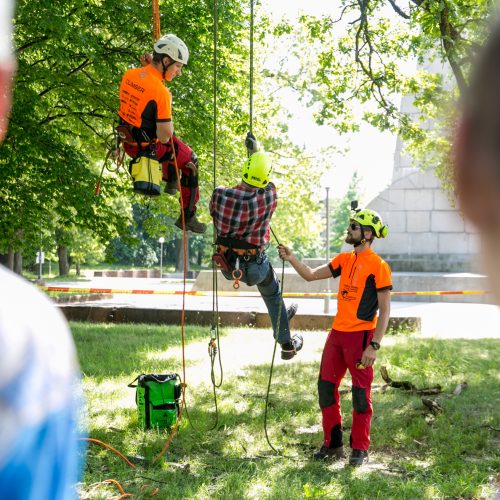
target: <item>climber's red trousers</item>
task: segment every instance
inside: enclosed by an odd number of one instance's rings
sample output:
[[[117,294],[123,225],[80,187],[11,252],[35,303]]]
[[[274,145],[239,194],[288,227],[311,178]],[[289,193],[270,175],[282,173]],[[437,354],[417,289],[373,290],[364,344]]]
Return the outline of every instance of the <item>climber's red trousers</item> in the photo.
[[[372,339],[374,330],[351,332],[343,332],[332,329],[327,338],[323,352],[318,383],[319,402],[322,413],[322,418],[324,437],[324,446],[334,448],[342,445],[342,419],[340,407],[339,385],[348,369],[352,379],[352,400],[353,404],[352,421],[352,428],[350,438],[350,445],[352,449],[368,450],[370,443],[370,429],[372,413],[371,386],[373,379],[373,367],[361,369],[355,366],[361,361],[363,351]]]
[[[192,149],[187,145],[174,136],[173,139],[176,152],[176,157],[177,165],[181,173],[180,179],[181,187],[181,206],[187,212],[187,216],[192,215],[196,210],[196,205],[199,199],[198,174],[198,160]],[[156,157],[162,164],[163,176],[163,180],[168,181],[176,181],[175,164],[173,158],[172,148],[170,143],[164,144],[157,142],[155,146],[156,148]],[[125,143],[124,148],[126,152],[131,158],[135,158],[139,152],[139,147],[133,144]],[[196,168],[196,173],[193,169],[186,166],[190,162],[194,164]]]

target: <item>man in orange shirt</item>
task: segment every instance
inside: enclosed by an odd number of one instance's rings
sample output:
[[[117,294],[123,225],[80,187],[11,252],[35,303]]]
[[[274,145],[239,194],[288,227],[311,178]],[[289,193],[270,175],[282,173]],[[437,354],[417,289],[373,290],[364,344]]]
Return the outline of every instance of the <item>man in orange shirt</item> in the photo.
[[[339,385],[348,369],[352,379],[352,428],[350,438],[351,455],[349,461],[350,465],[361,465],[368,460],[368,450],[370,443],[370,429],[372,413],[371,386],[373,379],[373,365],[389,320],[390,310],[391,271],[387,263],[370,248],[374,238],[386,237],[388,231],[378,214],[372,210],[354,210],[347,230],[346,243],[354,245],[354,251],[339,254],[328,264],[313,269],[298,260],[289,248],[282,245],[278,247],[280,257],[291,264],[301,277],[308,281],[340,277],[337,312],[323,351],[318,384],[319,403],[322,413],[324,440],[321,449],[313,455],[316,460],[339,459],[344,457],[342,434],[342,418],[340,408]],[[377,322],[377,309],[380,314]]]
[[[171,81],[181,74],[182,67],[188,62],[189,52],[183,41],[172,33],[162,37],[155,43],[152,58],[145,67],[129,69],[123,76],[120,88],[120,108],[119,113],[121,124],[127,126],[122,130],[125,150],[130,157],[136,158],[140,153],[159,161],[163,167],[163,177],[167,182],[166,191],[171,194],[175,193],[175,171],[172,179],[171,169],[173,162],[173,152],[170,142],[173,137],[178,169],[182,170],[181,185],[181,204],[185,217],[186,229],[198,233],[205,233],[206,225],[198,221],[196,215],[196,204],[199,198],[198,175],[198,162],[195,154],[190,147],[174,136],[171,105],[172,98],[170,92],[165,86],[164,81]],[[182,229],[182,219],[180,216],[174,224]]]

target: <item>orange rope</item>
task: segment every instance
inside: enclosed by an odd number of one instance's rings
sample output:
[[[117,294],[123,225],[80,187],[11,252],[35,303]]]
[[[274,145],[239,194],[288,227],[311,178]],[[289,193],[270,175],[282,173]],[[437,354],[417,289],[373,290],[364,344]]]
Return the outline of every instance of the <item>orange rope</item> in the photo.
[[[110,445],[99,440],[92,438],[80,438],[80,440],[89,441],[100,445],[111,450],[124,460],[130,467],[135,469],[137,467],[136,466],[117,450]],[[114,480],[109,480],[112,481]]]
[[[154,41],[157,41],[160,37],[161,32],[160,25],[160,18],[159,5],[158,0],[152,0],[152,17],[153,31],[153,35]]]
[[[90,485],[93,487],[105,484],[109,484],[111,483],[115,485],[119,490],[121,494],[122,495],[116,496],[118,497],[113,497],[113,500],[120,500],[124,498],[130,497],[133,495],[125,492],[123,488],[118,481],[117,481],[113,479],[106,479],[106,480]]]
[[[186,377],[185,348],[185,299],[186,295],[187,265],[187,242],[184,210],[182,206],[182,193],[180,179],[180,175],[175,150],[175,146],[172,135],[170,139],[173,155],[175,169],[176,173],[178,190],[180,194],[180,201],[181,217],[183,232],[183,267],[184,271],[183,276],[183,294],[181,316],[181,333],[182,359],[183,381],[181,386],[182,388],[182,401],[179,410],[179,414],[175,423],[162,449],[153,461],[153,464],[157,462],[166,452],[179,426],[180,421],[182,417],[182,410],[185,405]]]

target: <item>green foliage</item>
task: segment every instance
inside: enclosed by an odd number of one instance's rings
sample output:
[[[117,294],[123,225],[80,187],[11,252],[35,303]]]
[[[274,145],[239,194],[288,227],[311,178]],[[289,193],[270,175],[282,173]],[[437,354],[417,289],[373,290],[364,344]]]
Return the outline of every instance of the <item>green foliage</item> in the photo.
[[[330,250],[333,253],[339,253],[344,242],[346,234],[346,230],[351,214],[351,201],[358,200],[359,196],[358,188],[359,184],[359,180],[357,172],[355,172],[352,177],[346,195],[341,199],[335,200],[332,206],[331,224],[330,229],[331,229]]]
[[[445,411],[429,420],[424,419],[421,397],[395,388],[373,391],[374,415],[369,465],[355,469],[346,465],[313,462],[310,458],[322,440],[316,387],[320,353],[316,362],[305,362],[299,357],[290,364],[277,363],[274,368],[267,425],[269,439],[284,455],[277,455],[268,448],[263,427],[264,402],[269,370],[269,364],[249,364],[247,359],[235,373],[227,373],[218,394],[219,424],[215,430],[205,432],[215,421],[209,374],[200,381],[189,381],[187,401],[190,419],[197,432],[183,419],[164,459],[154,465],[150,462],[160,451],[168,435],[166,431],[138,429],[133,390],[126,386],[140,373],[181,372],[179,327],[142,325],[96,325],[73,323],[72,328],[84,374],[83,383],[88,403],[90,436],[104,441],[128,456],[143,457],[136,470],[129,469],[114,453],[93,444],[89,445],[82,491],[91,498],[116,492],[113,486],[94,487],[96,482],[111,476],[121,482],[126,491],[140,498],[147,498],[143,490],[153,483],[159,489],[158,498],[341,498],[490,498],[495,492],[494,476],[499,465],[495,432],[499,425],[496,379],[498,340],[423,339],[416,336],[387,338],[376,364],[385,364],[393,380],[409,380],[419,387],[440,383],[445,393],[437,397]],[[188,366],[194,367],[196,347],[206,353],[207,328],[187,327],[187,343],[200,342],[189,347]],[[341,384],[344,424],[347,437],[350,428],[352,407],[348,382]],[[254,337],[255,330],[224,331],[221,342],[223,353],[225,344],[239,346],[234,336]],[[468,381],[469,387],[458,396],[450,396],[456,384]],[[308,332],[304,335],[310,339],[323,333]],[[376,372],[375,387],[384,383]]]
[[[292,85],[300,92],[307,103],[319,107],[316,117],[318,123],[332,125],[340,132],[357,131],[361,118],[381,130],[389,130],[399,135],[406,141],[409,151],[421,166],[437,166],[439,175],[446,186],[450,185],[448,133],[443,131],[450,130],[458,96],[466,92],[471,63],[478,48],[485,38],[488,25],[487,19],[493,4],[488,0],[444,0],[433,2],[411,0],[405,3],[370,0],[359,2],[341,0],[335,15],[322,17],[302,16],[298,25],[292,28],[285,20],[274,29],[275,36],[285,36],[290,42],[290,53],[303,64],[296,73],[282,72],[276,76],[286,85]],[[400,97],[409,94],[413,95],[417,113],[400,111]],[[439,74],[437,69],[442,63],[449,74],[445,77]],[[420,70],[416,71],[413,66],[419,64]]]
[[[47,251],[53,252],[56,244],[65,244],[70,252],[81,253],[67,237],[67,229],[91,233],[97,241],[105,245],[116,238],[128,238],[132,203],[147,205],[150,215],[142,227],[149,237],[156,239],[161,235],[172,241],[177,237],[171,223],[178,215],[179,205],[176,197],[162,196],[152,201],[131,195],[129,177],[122,169],[117,172],[105,171],[99,199],[93,195],[118,105],[118,90],[122,74],[128,67],[138,65],[140,55],[152,46],[150,3],[135,1],[126,5],[116,0],[62,0],[56,8],[47,0],[19,0],[15,22],[15,45],[17,50],[18,68],[9,134],[0,151],[0,197],[3,209],[0,218],[0,253],[23,248],[31,254],[38,245],[41,222]],[[200,158],[201,197],[198,214],[202,221],[210,222],[207,205],[214,186],[220,184],[232,185],[239,181],[241,163],[247,155],[242,140],[250,127],[249,102],[249,10],[247,2],[219,1],[216,98],[217,136],[214,144],[213,47],[213,3],[203,0],[161,5],[161,24],[163,33],[174,32],[187,42],[192,56],[181,77],[169,84],[174,97],[173,109],[177,136],[192,146]],[[265,36],[269,29],[269,20],[259,18],[259,7],[256,13],[252,128],[263,145],[274,156],[281,201],[273,222],[280,234],[297,234],[297,245],[306,250],[316,247],[319,228],[312,220],[318,212],[318,201],[314,194],[323,168],[304,156],[303,151],[290,144],[285,123],[289,118],[287,111],[279,108],[268,88],[271,79],[258,64],[273,43]]]

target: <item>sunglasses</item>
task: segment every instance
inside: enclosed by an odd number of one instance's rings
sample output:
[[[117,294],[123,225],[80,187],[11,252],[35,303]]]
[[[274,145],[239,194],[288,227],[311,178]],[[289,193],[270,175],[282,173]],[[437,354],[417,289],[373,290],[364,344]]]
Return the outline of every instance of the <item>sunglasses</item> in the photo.
[[[351,230],[356,231],[358,229],[360,229],[360,225],[353,223],[352,222],[349,226]]]

